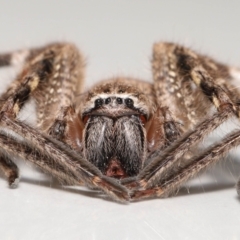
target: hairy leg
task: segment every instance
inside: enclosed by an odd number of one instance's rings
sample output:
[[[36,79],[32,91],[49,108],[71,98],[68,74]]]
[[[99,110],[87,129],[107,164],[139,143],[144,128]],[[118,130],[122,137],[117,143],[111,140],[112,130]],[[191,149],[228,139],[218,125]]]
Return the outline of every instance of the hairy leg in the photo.
[[[49,156],[41,161],[44,170],[62,179],[64,175],[68,175],[71,183],[74,181],[80,183],[84,182],[87,186],[100,188],[118,201],[125,201],[128,197],[128,191],[116,181],[103,176],[100,171],[85,159],[78,153],[70,149],[76,147],[71,145],[75,141],[69,141],[69,146],[63,144],[49,136],[46,135],[47,133],[61,140],[66,136],[71,128],[65,126],[68,121],[59,121],[64,114],[68,116],[75,116],[72,111],[70,115],[65,113],[67,109],[72,109],[68,106],[72,105],[76,92],[81,88],[83,75],[81,58],[75,47],[69,44],[54,44],[38,50],[27,59],[22,71],[17,78],[2,97],[6,100],[0,111],[0,117],[1,125],[10,129],[19,135],[23,137],[28,146],[32,149],[37,149],[42,156]],[[17,120],[16,117],[23,106],[30,96],[34,96],[37,102],[38,118],[39,129],[45,133],[43,133]],[[25,150],[19,151],[15,151],[17,155],[21,155]],[[39,166],[37,159],[35,159],[35,163]],[[2,148],[7,148],[4,143]],[[63,132],[58,131],[63,128]],[[7,151],[12,152],[9,148]]]

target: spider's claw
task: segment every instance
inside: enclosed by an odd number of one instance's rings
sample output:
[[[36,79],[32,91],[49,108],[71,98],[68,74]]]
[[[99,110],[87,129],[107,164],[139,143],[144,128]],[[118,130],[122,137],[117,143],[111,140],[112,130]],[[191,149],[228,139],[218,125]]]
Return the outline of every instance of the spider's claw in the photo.
[[[8,182],[9,187],[12,188],[16,188],[18,185],[20,177],[19,176],[19,170],[17,166],[11,159],[6,156],[4,156],[0,154],[0,168],[5,176]]]
[[[161,197],[164,192],[164,191],[160,186],[156,187],[147,187],[147,182],[144,180],[139,180],[138,178],[134,177],[130,178],[128,178],[121,180],[121,183],[129,189],[130,199],[130,201],[135,201],[147,198],[155,197],[156,196]]]
[[[12,189],[17,188],[19,183],[20,179],[18,176],[17,178],[11,179],[11,177],[8,181],[9,183],[9,187]]]
[[[122,184],[127,187],[127,188],[132,190],[134,191],[143,190],[147,188],[147,182],[144,180],[139,180],[139,179],[135,177],[130,177],[132,178],[126,178],[122,180],[121,179],[121,184]]]
[[[146,188],[146,183],[138,180],[136,177],[132,177],[134,178],[128,178],[121,180],[121,183],[129,189],[130,199],[130,201],[136,201],[142,199],[148,198],[157,195],[161,195],[162,192],[161,189],[150,188]]]
[[[121,184],[127,187],[127,188],[132,190],[133,189],[138,189],[140,185],[139,184],[137,180],[136,182],[136,177],[131,177],[127,178],[121,179]]]
[[[126,203],[128,202],[130,198],[128,189],[124,186],[120,184],[120,182],[112,178],[111,178],[103,176],[101,178],[99,177],[94,177],[93,181],[94,185],[103,190],[107,195],[112,197],[115,200],[122,203]]]
[[[161,195],[164,193],[163,189],[157,187],[155,188],[151,188],[143,190],[139,190],[133,191],[131,195],[131,199],[132,201],[137,200],[148,198],[154,197],[158,196],[157,197],[163,196]]]

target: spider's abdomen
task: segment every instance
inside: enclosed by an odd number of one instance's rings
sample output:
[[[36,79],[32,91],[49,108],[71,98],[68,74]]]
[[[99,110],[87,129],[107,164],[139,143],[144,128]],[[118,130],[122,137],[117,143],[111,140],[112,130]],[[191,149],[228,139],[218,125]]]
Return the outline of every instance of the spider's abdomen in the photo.
[[[138,116],[132,115],[130,116],[125,116],[117,118],[112,118],[104,116],[91,116],[87,122],[83,139],[84,143],[84,153],[87,159],[91,162],[106,175],[111,177],[120,178],[128,177],[137,175],[142,167],[143,161],[145,154],[146,145],[144,129]]]

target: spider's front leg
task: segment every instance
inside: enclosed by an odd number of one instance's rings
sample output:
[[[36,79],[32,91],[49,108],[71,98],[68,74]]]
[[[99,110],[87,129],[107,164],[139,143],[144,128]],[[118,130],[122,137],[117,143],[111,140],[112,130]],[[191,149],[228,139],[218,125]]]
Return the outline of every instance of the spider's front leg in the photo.
[[[42,48],[31,50],[26,58],[23,70],[2,97],[7,100],[1,107],[0,115],[1,125],[7,127],[23,137],[32,151],[35,149],[39,152],[40,159],[32,160],[33,153],[26,154],[26,148],[24,144],[19,144],[23,147],[14,152],[17,155],[25,157],[49,173],[66,182],[77,184],[83,183],[91,187],[98,187],[117,200],[124,201],[129,197],[126,189],[115,181],[103,176],[101,172],[84,158],[81,153],[73,151],[71,148],[78,150],[81,149],[78,138],[80,134],[76,133],[77,130],[82,130],[81,121],[79,117],[72,106],[74,102],[75,95],[81,91],[83,79],[83,60],[76,47],[70,44],[53,44]],[[15,119],[24,104],[32,95],[36,100],[38,115],[38,130],[35,129]],[[12,152],[4,143],[0,146],[7,152]],[[68,145],[63,144],[53,138],[63,141]],[[7,142],[3,135],[3,141]],[[15,171],[11,166],[7,167]],[[2,166],[4,166],[4,161],[2,161]],[[10,143],[15,141],[11,139]],[[39,130],[43,131],[40,134]]]
[[[15,52],[7,54],[2,54],[0,58],[0,65],[2,66],[19,64],[23,64],[23,69],[15,81],[13,81],[5,93],[1,96],[2,100],[2,104],[5,100],[5,103],[1,105],[1,116],[7,116],[12,119],[16,118],[21,108],[31,95],[37,95],[38,117],[40,123],[41,117],[50,116],[45,114],[40,110],[46,107],[45,111],[52,107],[52,113],[51,117],[54,118],[54,111],[56,115],[58,110],[57,106],[53,106],[53,103],[48,99],[57,94],[49,94],[49,88],[52,89],[54,81],[58,80],[58,88],[64,87],[62,85],[66,84],[61,78],[57,79],[52,74],[62,74],[62,70],[54,70],[54,64],[62,64],[61,57],[63,61],[63,55],[67,50],[67,46],[65,46],[65,51],[63,45],[59,44],[55,44],[41,48]],[[18,179],[18,170],[14,163],[8,158],[2,157],[0,162],[1,164],[1,168],[8,178],[11,187],[15,182],[14,177]],[[76,79],[72,78],[68,83],[70,85],[76,85]],[[64,99],[72,100],[73,94],[67,98],[63,93]],[[81,63],[80,59],[75,56],[75,66],[77,62]],[[65,64],[69,65],[70,59]],[[78,66],[81,74],[82,69]],[[67,70],[69,70],[69,66],[67,66]],[[78,77],[82,77],[80,73]],[[79,82],[81,82],[81,78]]]
[[[199,55],[189,49],[170,43],[159,43],[154,46],[153,61],[153,70],[155,90],[160,104],[166,104],[172,113],[173,117],[182,123],[182,130],[185,134],[164,151],[156,151],[150,164],[143,169],[137,177],[136,182],[127,183],[128,186],[134,188],[133,199],[165,195],[179,187],[185,181],[210,165],[215,162],[224,155],[234,146],[239,145],[239,132],[231,134],[218,144],[207,150],[197,157],[192,156],[188,159],[185,159],[185,154],[190,152],[202,139],[230,117],[239,117],[239,109],[237,103],[239,93],[232,89],[231,80],[233,79],[227,67],[207,57]],[[212,110],[214,105],[218,112],[211,116]],[[206,120],[202,121],[203,117]]]

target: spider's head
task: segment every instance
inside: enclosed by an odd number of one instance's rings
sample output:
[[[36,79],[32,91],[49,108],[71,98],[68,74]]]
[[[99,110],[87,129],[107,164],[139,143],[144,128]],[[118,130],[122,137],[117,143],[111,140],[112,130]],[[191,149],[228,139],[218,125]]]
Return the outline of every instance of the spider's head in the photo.
[[[87,119],[91,116],[105,116],[116,120],[124,116],[129,116],[134,115],[139,116],[141,120],[145,123],[148,117],[148,109],[147,109],[143,107],[139,107],[138,105],[139,100],[135,97],[129,94],[116,94],[112,93],[114,94],[101,94],[95,97],[91,102],[94,102],[90,108],[89,107],[87,111],[83,112],[83,122],[85,122],[86,124]]]
[[[150,116],[152,107],[151,101],[152,101],[151,97],[148,98],[148,95],[140,90],[137,85],[132,85],[134,84],[129,85],[128,81],[133,81],[133,79],[123,78],[103,82],[97,85],[90,91],[88,93],[85,99],[81,112],[83,117],[91,115],[103,115],[108,116],[112,118],[117,118],[126,115],[141,115],[142,119],[143,117],[147,120]]]
[[[136,85],[128,85],[126,78],[124,82],[118,80],[104,83],[98,85],[89,92],[87,97],[82,105],[81,118],[84,124],[83,139],[82,137],[83,146],[83,150],[85,157],[103,172],[107,176],[118,178],[123,178],[137,175],[142,167],[148,151],[148,145],[146,127],[151,116],[153,105],[147,104],[151,101],[151,97],[147,98],[147,94],[143,94]]]

